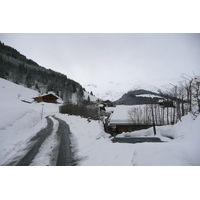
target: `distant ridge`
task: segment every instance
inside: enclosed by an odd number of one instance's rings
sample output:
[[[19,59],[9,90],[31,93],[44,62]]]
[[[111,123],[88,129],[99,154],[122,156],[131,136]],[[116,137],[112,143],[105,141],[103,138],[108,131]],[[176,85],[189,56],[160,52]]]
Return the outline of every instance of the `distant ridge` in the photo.
[[[114,103],[118,105],[134,105],[147,104],[158,103],[159,100],[164,98],[163,94],[159,93],[157,93],[150,91],[142,89],[140,89],[138,90],[130,91],[126,93],[120,98],[116,101]]]
[[[105,100],[116,101],[129,91],[141,90],[152,91],[150,92],[160,93],[157,91],[161,91],[161,89],[157,87],[152,84],[149,84],[145,82],[138,78],[137,79],[122,81],[118,81],[117,79],[114,81],[106,82],[102,81],[101,83],[91,83],[83,86],[89,91],[93,91],[96,97],[101,98]]]

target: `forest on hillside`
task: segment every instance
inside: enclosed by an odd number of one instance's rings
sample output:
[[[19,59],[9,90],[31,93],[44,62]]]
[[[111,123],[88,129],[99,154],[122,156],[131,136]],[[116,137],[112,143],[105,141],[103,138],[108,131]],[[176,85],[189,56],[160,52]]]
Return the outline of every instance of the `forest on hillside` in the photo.
[[[85,89],[77,82],[66,77],[66,75],[54,71],[50,69],[47,69],[38,65],[34,60],[28,59],[23,55],[21,54],[15,49],[6,45],[0,41],[0,78],[4,78],[17,84],[23,85],[29,88],[37,90],[40,94],[47,93],[51,90],[65,101],[70,101],[73,93],[77,93],[77,101],[81,101],[83,97]]]

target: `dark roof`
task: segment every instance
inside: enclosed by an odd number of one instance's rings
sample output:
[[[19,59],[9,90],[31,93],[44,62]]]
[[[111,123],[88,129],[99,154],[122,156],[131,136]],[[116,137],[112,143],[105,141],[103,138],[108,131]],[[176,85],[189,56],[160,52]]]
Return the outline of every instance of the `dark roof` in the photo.
[[[46,95],[41,96],[37,97],[35,97],[32,99],[43,98],[48,97],[49,98],[56,99],[54,100],[58,99],[58,97],[52,94],[48,94]]]

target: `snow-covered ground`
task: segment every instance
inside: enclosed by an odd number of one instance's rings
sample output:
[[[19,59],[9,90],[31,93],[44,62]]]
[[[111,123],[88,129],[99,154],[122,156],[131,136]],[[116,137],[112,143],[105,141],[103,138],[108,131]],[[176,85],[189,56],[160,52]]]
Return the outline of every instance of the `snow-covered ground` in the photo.
[[[156,138],[157,137],[166,142],[160,143],[144,143],[132,144],[112,143],[103,129],[102,125],[95,121],[88,123],[87,120],[79,117],[58,114],[57,117],[58,117],[64,120],[69,124],[71,131],[76,139],[76,143],[78,150],[77,154],[80,160],[80,165],[95,166],[129,166],[133,165],[146,166],[181,166],[200,165],[200,147],[199,143],[200,139],[199,128],[200,120],[200,116],[194,121],[191,116],[185,116],[181,122],[173,126],[171,125],[156,128],[157,132]],[[153,128],[150,129],[138,131],[130,133],[123,133],[117,137],[146,136],[154,137],[153,132]],[[173,141],[167,137],[174,137]]]
[[[193,116],[188,115],[183,117],[181,122],[174,125],[169,125],[160,127],[156,127],[157,137],[161,138],[162,141],[167,141],[164,143],[150,143],[134,144],[135,148],[133,160],[135,165],[162,166],[188,166],[193,165],[200,166],[200,154],[197,152],[200,152],[200,134],[199,130],[200,124],[200,116],[198,116],[196,120],[193,120]],[[153,136],[153,128],[150,129],[132,132],[133,133],[123,133],[117,137],[129,137],[145,135],[146,136]],[[166,137],[175,138],[172,140]]]
[[[4,163],[10,159],[27,145],[27,141],[37,133],[41,129],[46,126],[46,121],[45,116],[52,115],[58,113],[58,105],[45,103],[27,103],[20,101],[23,100],[30,102],[33,101],[32,97],[38,96],[38,92],[13,83],[6,80],[0,78],[0,95],[1,99],[0,104],[0,159],[0,165],[4,164]]]
[[[79,161],[79,165],[86,166],[164,166],[200,165],[200,134],[199,130],[200,124],[200,115],[194,121],[190,115],[183,117],[182,121],[172,127],[172,125],[160,127],[157,127],[157,137],[166,142],[160,143],[144,143],[132,144],[112,143],[108,134],[104,132],[102,123],[95,121],[88,122],[86,119],[76,116],[70,116],[57,113],[59,104],[37,103],[25,103],[20,100],[32,101],[31,98],[37,96],[37,92],[16,84],[10,82],[0,78],[0,94],[1,98],[0,107],[0,165],[3,165],[18,153],[23,153],[22,150],[26,145],[28,140],[37,132],[46,125],[46,121],[45,116],[54,115],[69,124],[72,135],[72,143],[76,151],[77,158]],[[55,143],[55,137],[58,126],[57,122],[52,118],[54,125],[54,130],[52,134],[43,144],[38,155],[35,158],[32,165],[48,165],[49,153],[50,146]],[[153,131],[152,128],[130,133],[123,133],[117,137],[143,136],[153,136]],[[165,136],[174,137],[173,141]]]

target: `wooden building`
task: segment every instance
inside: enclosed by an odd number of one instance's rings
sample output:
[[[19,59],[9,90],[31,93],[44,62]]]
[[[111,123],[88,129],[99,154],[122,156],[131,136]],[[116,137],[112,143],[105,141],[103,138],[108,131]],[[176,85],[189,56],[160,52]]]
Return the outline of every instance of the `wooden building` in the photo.
[[[116,123],[110,122],[112,123],[108,124],[107,130],[108,130],[107,132],[112,134],[114,131],[117,135],[118,134],[125,132],[129,132],[145,129],[147,129],[153,126],[152,124],[141,124],[125,123]]]
[[[40,102],[54,103],[58,103],[57,102],[58,97],[52,94],[48,94],[46,95],[32,98],[35,99],[33,100],[39,103]]]
[[[143,120],[145,119],[141,119],[141,121],[138,121],[136,115],[134,120],[134,118],[131,119],[129,115],[129,113],[130,109],[134,109],[132,108],[138,109],[139,112],[142,111],[144,112],[146,105],[133,105],[129,106],[125,105],[117,105],[114,110],[114,112],[113,112],[108,120],[107,125],[107,132],[112,133],[110,134],[114,133],[119,134],[123,132],[130,132],[138,130],[145,129],[152,127],[153,122],[150,121],[149,123],[145,123]],[[141,114],[140,112],[139,114]]]
[[[114,132],[117,134],[124,132],[131,132],[137,130],[146,129],[152,127],[154,123],[156,126],[160,126],[169,124],[174,121],[173,120],[174,111],[173,107],[170,109],[165,109],[164,105],[154,104],[143,104],[139,105],[118,105],[115,107],[113,112],[108,119],[106,124],[105,124],[107,132],[111,133]],[[168,107],[171,104],[167,104]]]

